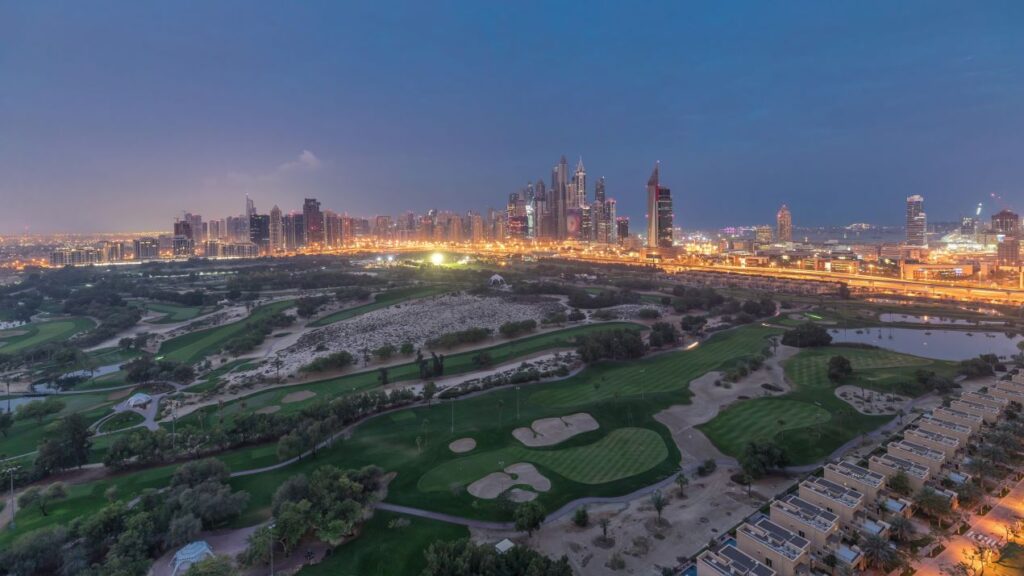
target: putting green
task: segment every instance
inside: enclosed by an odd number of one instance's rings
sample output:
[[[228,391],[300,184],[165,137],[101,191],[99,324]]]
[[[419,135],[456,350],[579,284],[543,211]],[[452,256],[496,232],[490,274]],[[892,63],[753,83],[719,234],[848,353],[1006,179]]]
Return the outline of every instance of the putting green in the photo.
[[[603,484],[640,474],[654,467],[668,456],[668,450],[660,435],[651,430],[640,428],[621,428],[615,430],[596,442],[588,445],[556,450],[534,450],[513,446],[463,457],[455,458],[428,471],[418,481],[418,489],[425,492],[440,492],[450,490],[453,485],[465,486],[491,473],[517,462],[528,462],[542,466],[574,482],[592,485]]]
[[[146,309],[157,313],[164,314],[163,317],[153,320],[152,323],[175,323],[190,320],[200,315],[202,308],[198,307],[190,307],[164,303],[152,302],[147,302],[143,305]]]
[[[742,401],[729,407],[710,422],[702,426],[702,431],[711,438],[719,449],[728,454],[739,455],[748,442],[775,439],[781,434],[785,440],[785,431],[810,427],[827,422],[831,419],[831,414],[826,410],[809,403],[778,398],[766,398],[750,401]]]

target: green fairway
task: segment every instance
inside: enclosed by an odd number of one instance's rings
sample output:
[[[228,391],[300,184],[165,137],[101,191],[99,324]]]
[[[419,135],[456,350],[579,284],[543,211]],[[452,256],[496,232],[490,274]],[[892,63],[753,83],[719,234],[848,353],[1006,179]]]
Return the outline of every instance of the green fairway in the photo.
[[[231,339],[243,334],[257,321],[294,306],[294,301],[288,300],[265,305],[255,309],[247,318],[226,325],[185,334],[164,342],[160,347],[159,354],[167,359],[191,364],[197,362],[205,357],[218,351]]]
[[[216,416],[231,419],[240,414],[252,413],[262,408],[278,405],[281,413],[296,411],[312,403],[372,389],[379,386],[379,373],[376,369],[300,385],[283,387],[256,394],[215,407],[208,407],[193,413],[179,421],[183,424],[199,424],[199,418]],[[555,349],[571,347],[574,339],[584,334],[619,328],[642,328],[641,325],[625,322],[604,323],[584,325],[527,337],[478,350],[450,355],[445,358],[445,375],[453,375],[470,372],[478,368],[473,359],[481,352],[486,352],[491,358],[492,364],[501,364],[536,353]],[[414,361],[389,368],[389,381],[394,382],[416,380],[419,376],[419,370]],[[282,403],[283,398],[289,394],[303,391],[313,392],[316,396],[298,402]],[[204,383],[191,387],[188,391],[200,391],[212,388],[212,373]],[[219,368],[215,372],[225,369],[230,363]]]
[[[135,412],[127,411],[116,414],[102,423],[99,428],[99,432],[111,432],[120,430],[138,425],[144,422],[146,418]]]
[[[417,286],[392,290],[374,295],[373,302],[341,310],[318,319],[308,324],[309,327],[320,327],[358,316],[372,311],[390,306],[408,300],[423,298],[443,293],[452,290],[452,287],[438,286]]]
[[[378,510],[362,527],[358,538],[335,549],[319,564],[307,567],[299,571],[299,576],[418,576],[426,566],[424,551],[435,541],[450,541],[469,537],[469,530],[464,527],[443,522],[408,516]]]
[[[163,314],[163,316],[150,322],[155,324],[174,323],[190,320],[200,315],[203,310],[200,306],[184,306],[173,304],[158,302],[147,302],[142,306],[147,310],[158,313]]]
[[[542,389],[532,393],[531,399],[540,404],[551,406],[569,406],[626,396],[640,396],[661,392],[678,392],[678,403],[684,403],[689,397],[687,386],[691,380],[711,370],[727,369],[737,362],[761,352],[768,336],[781,333],[780,329],[754,325],[717,334],[691,350],[655,356],[635,362],[623,363],[604,363],[590,368],[585,376],[572,379],[569,385]]]
[[[650,430],[639,428],[621,428],[614,431],[592,444],[563,449],[543,450],[528,449],[516,443],[500,450],[478,453],[452,460],[429,471],[419,479],[418,488],[425,492],[451,490],[453,485],[464,487],[492,472],[498,472],[508,465],[519,462],[528,462],[546,467],[575,482],[592,485],[615,481],[641,473],[653,467],[666,458],[668,453],[665,443],[658,434]]]
[[[830,346],[803,350],[784,364],[786,374],[796,389],[779,397],[744,400],[730,406],[709,422],[699,427],[718,448],[728,455],[739,456],[749,441],[772,440],[784,446],[793,464],[808,464],[826,457],[845,442],[877,428],[890,420],[892,416],[862,414],[834,394],[835,385],[827,377],[827,363],[832,356],[841,355],[849,359],[854,369],[854,375],[842,383],[888,392],[900,391],[901,386],[913,380],[915,371],[922,368],[951,376],[954,370],[952,363],[931,360],[880,349]]]
[[[31,323],[10,330],[0,331],[0,353],[11,354],[54,341],[61,340],[67,340],[76,334],[94,328],[94,322],[88,318],[82,317],[74,317],[66,319],[55,320],[39,323]]]
[[[58,419],[73,413],[80,413],[89,424],[110,413],[110,407],[116,402],[107,400],[107,393],[92,393],[87,394],[64,395],[59,398],[65,405],[64,409],[58,414],[47,416],[39,424],[34,420],[17,420],[8,432],[6,437],[0,436],[0,455],[5,455],[9,457],[28,453],[35,450],[39,442],[52,428],[56,423]]]

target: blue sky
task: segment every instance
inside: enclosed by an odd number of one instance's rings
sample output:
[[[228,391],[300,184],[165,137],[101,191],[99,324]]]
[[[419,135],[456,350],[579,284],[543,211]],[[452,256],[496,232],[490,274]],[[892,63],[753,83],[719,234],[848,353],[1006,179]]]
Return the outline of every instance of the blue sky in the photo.
[[[675,197],[677,221],[687,228],[768,222],[781,202],[791,205],[797,225],[855,222],[899,223],[906,194],[923,193],[931,220],[954,219],[982,200],[993,206],[1021,207],[1024,170],[1024,2],[517,2],[0,2],[0,231],[91,231],[165,228],[182,209],[217,217],[241,212],[247,191],[261,208],[300,209],[303,196],[317,196],[326,208],[364,215],[434,208],[463,210],[496,207],[528,180],[546,179],[559,156],[583,157],[591,179],[604,175],[622,213],[643,219],[643,186],[656,159]]]

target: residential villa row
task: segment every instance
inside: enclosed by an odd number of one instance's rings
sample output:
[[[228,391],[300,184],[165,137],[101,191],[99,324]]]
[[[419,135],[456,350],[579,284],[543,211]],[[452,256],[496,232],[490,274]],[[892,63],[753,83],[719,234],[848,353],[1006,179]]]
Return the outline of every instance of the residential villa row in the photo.
[[[791,576],[818,573],[832,573],[831,563],[847,565],[855,571],[864,569],[866,562],[861,550],[854,544],[856,535],[875,535],[888,539],[891,526],[884,519],[895,515],[911,517],[914,505],[886,485],[898,473],[903,473],[913,491],[928,487],[949,500],[952,509],[958,508],[957,494],[941,484],[957,485],[970,481],[970,476],[958,470],[971,438],[985,425],[995,423],[1011,402],[1024,403],[1024,372],[1008,381],[1001,381],[982,392],[964,392],[947,407],[939,407],[920,417],[902,433],[902,438],[889,443],[868,457],[867,466],[845,460],[827,463],[820,474],[805,478],[796,489],[772,501],[767,513],[757,512],[737,528],[733,539],[703,552],[696,560],[697,576]]]

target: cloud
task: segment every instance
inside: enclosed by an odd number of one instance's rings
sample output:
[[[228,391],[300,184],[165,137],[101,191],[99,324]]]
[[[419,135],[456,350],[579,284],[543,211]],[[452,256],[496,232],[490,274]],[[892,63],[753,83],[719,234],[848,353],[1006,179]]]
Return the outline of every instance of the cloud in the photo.
[[[303,150],[296,159],[285,163],[278,167],[277,172],[282,173],[297,170],[312,170],[318,168],[321,164],[319,158],[312,152],[308,150]]]

